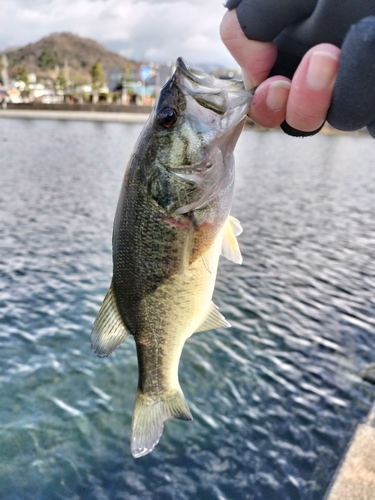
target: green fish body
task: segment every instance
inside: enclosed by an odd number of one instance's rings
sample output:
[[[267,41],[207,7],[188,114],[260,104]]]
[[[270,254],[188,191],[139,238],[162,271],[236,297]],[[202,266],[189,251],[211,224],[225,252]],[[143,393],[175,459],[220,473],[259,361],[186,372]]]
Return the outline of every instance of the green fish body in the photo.
[[[241,131],[252,94],[244,90],[241,82],[218,80],[199,71],[188,68],[182,59],[178,59],[175,73],[164,87],[133,152],[126,170],[115,217],[113,235],[113,276],[111,285],[93,326],[92,346],[97,356],[108,356],[131,334],[135,339],[139,369],[139,379],[132,424],[131,450],[134,457],[146,455],[154,449],[160,438],[165,420],[172,417],[187,420],[193,419],[178,382],[178,365],[184,343],[193,333],[214,328],[230,326],[212,302],[218,263],[221,254],[235,262],[242,262],[236,237],[241,231],[240,223],[229,215],[232,200],[234,177],[233,150]]]

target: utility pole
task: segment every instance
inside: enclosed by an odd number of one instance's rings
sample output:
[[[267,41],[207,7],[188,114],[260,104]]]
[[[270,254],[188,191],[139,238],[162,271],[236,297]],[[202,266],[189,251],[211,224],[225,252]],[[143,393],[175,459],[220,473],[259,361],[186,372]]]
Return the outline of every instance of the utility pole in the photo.
[[[6,55],[4,54],[2,55],[1,68],[1,79],[4,87],[7,88],[8,88],[9,84],[8,67],[8,60]]]
[[[68,60],[69,59],[65,58],[64,63],[64,75],[66,83],[66,90],[69,91],[70,91],[70,86],[69,71],[69,67]]]

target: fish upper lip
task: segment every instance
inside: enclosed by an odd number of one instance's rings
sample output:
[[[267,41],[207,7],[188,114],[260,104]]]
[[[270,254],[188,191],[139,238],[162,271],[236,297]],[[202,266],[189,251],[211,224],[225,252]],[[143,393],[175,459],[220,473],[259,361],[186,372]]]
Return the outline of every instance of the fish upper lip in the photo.
[[[230,79],[228,80],[222,80],[197,69],[190,68],[182,57],[178,57],[176,63],[176,70],[172,78],[176,84],[184,94],[189,94],[203,106],[213,110],[219,114],[225,114],[229,109],[238,108],[242,106],[249,106],[254,92],[245,89],[243,81]],[[223,95],[221,103],[220,96]]]
[[[197,83],[201,83],[205,75],[202,75],[202,77],[200,77],[189,68],[185,61],[182,57],[178,57],[176,61],[176,69],[178,69],[187,77]]]
[[[221,92],[221,88],[214,85],[212,81],[214,77],[197,69],[194,69],[188,66],[184,59],[182,57],[178,57],[176,61],[176,70],[173,77],[177,85],[185,87],[184,83],[179,81],[178,75],[179,71],[189,81],[196,83],[198,86],[198,88],[204,88],[205,93],[217,94]],[[192,88],[188,88],[188,93],[194,96],[200,92]]]

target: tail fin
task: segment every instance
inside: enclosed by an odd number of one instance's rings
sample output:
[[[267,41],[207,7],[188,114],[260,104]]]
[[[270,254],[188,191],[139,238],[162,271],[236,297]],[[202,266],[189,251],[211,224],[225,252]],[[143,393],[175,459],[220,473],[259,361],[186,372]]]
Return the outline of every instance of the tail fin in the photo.
[[[187,404],[181,391],[177,390],[170,394],[166,395],[165,399],[152,403],[149,398],[138,390],[136,397],[132,425],[131,450],[133,457],[137,458],[146,455],[152,451],[158,443],[163,431],[164,425],[164,421],[170,418],[175,418],[185,420],[192,420],[193,418]]]

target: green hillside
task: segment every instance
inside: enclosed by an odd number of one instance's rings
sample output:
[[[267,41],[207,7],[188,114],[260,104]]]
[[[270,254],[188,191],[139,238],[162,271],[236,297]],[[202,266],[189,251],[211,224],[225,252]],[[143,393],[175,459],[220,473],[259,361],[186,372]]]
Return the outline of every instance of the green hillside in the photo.
[[[62,69],[64,66],[68,68],[69,78],[73,83],[88,83],[91,81],[90,70],[95,63],[100,62],[105,71],[112,68],[123,68],[133,62],[115,53],[108,50],[96,41],[78,36],[71,33],[55,33],[45,37],[38,41],[17,49],[5,52],[8,58],[9,68],[8,67],[10,77],[15,77],[19,68],[25,66],[27,73],[35,73],[40,78],[47,77],[55,71],[57,66]]]

